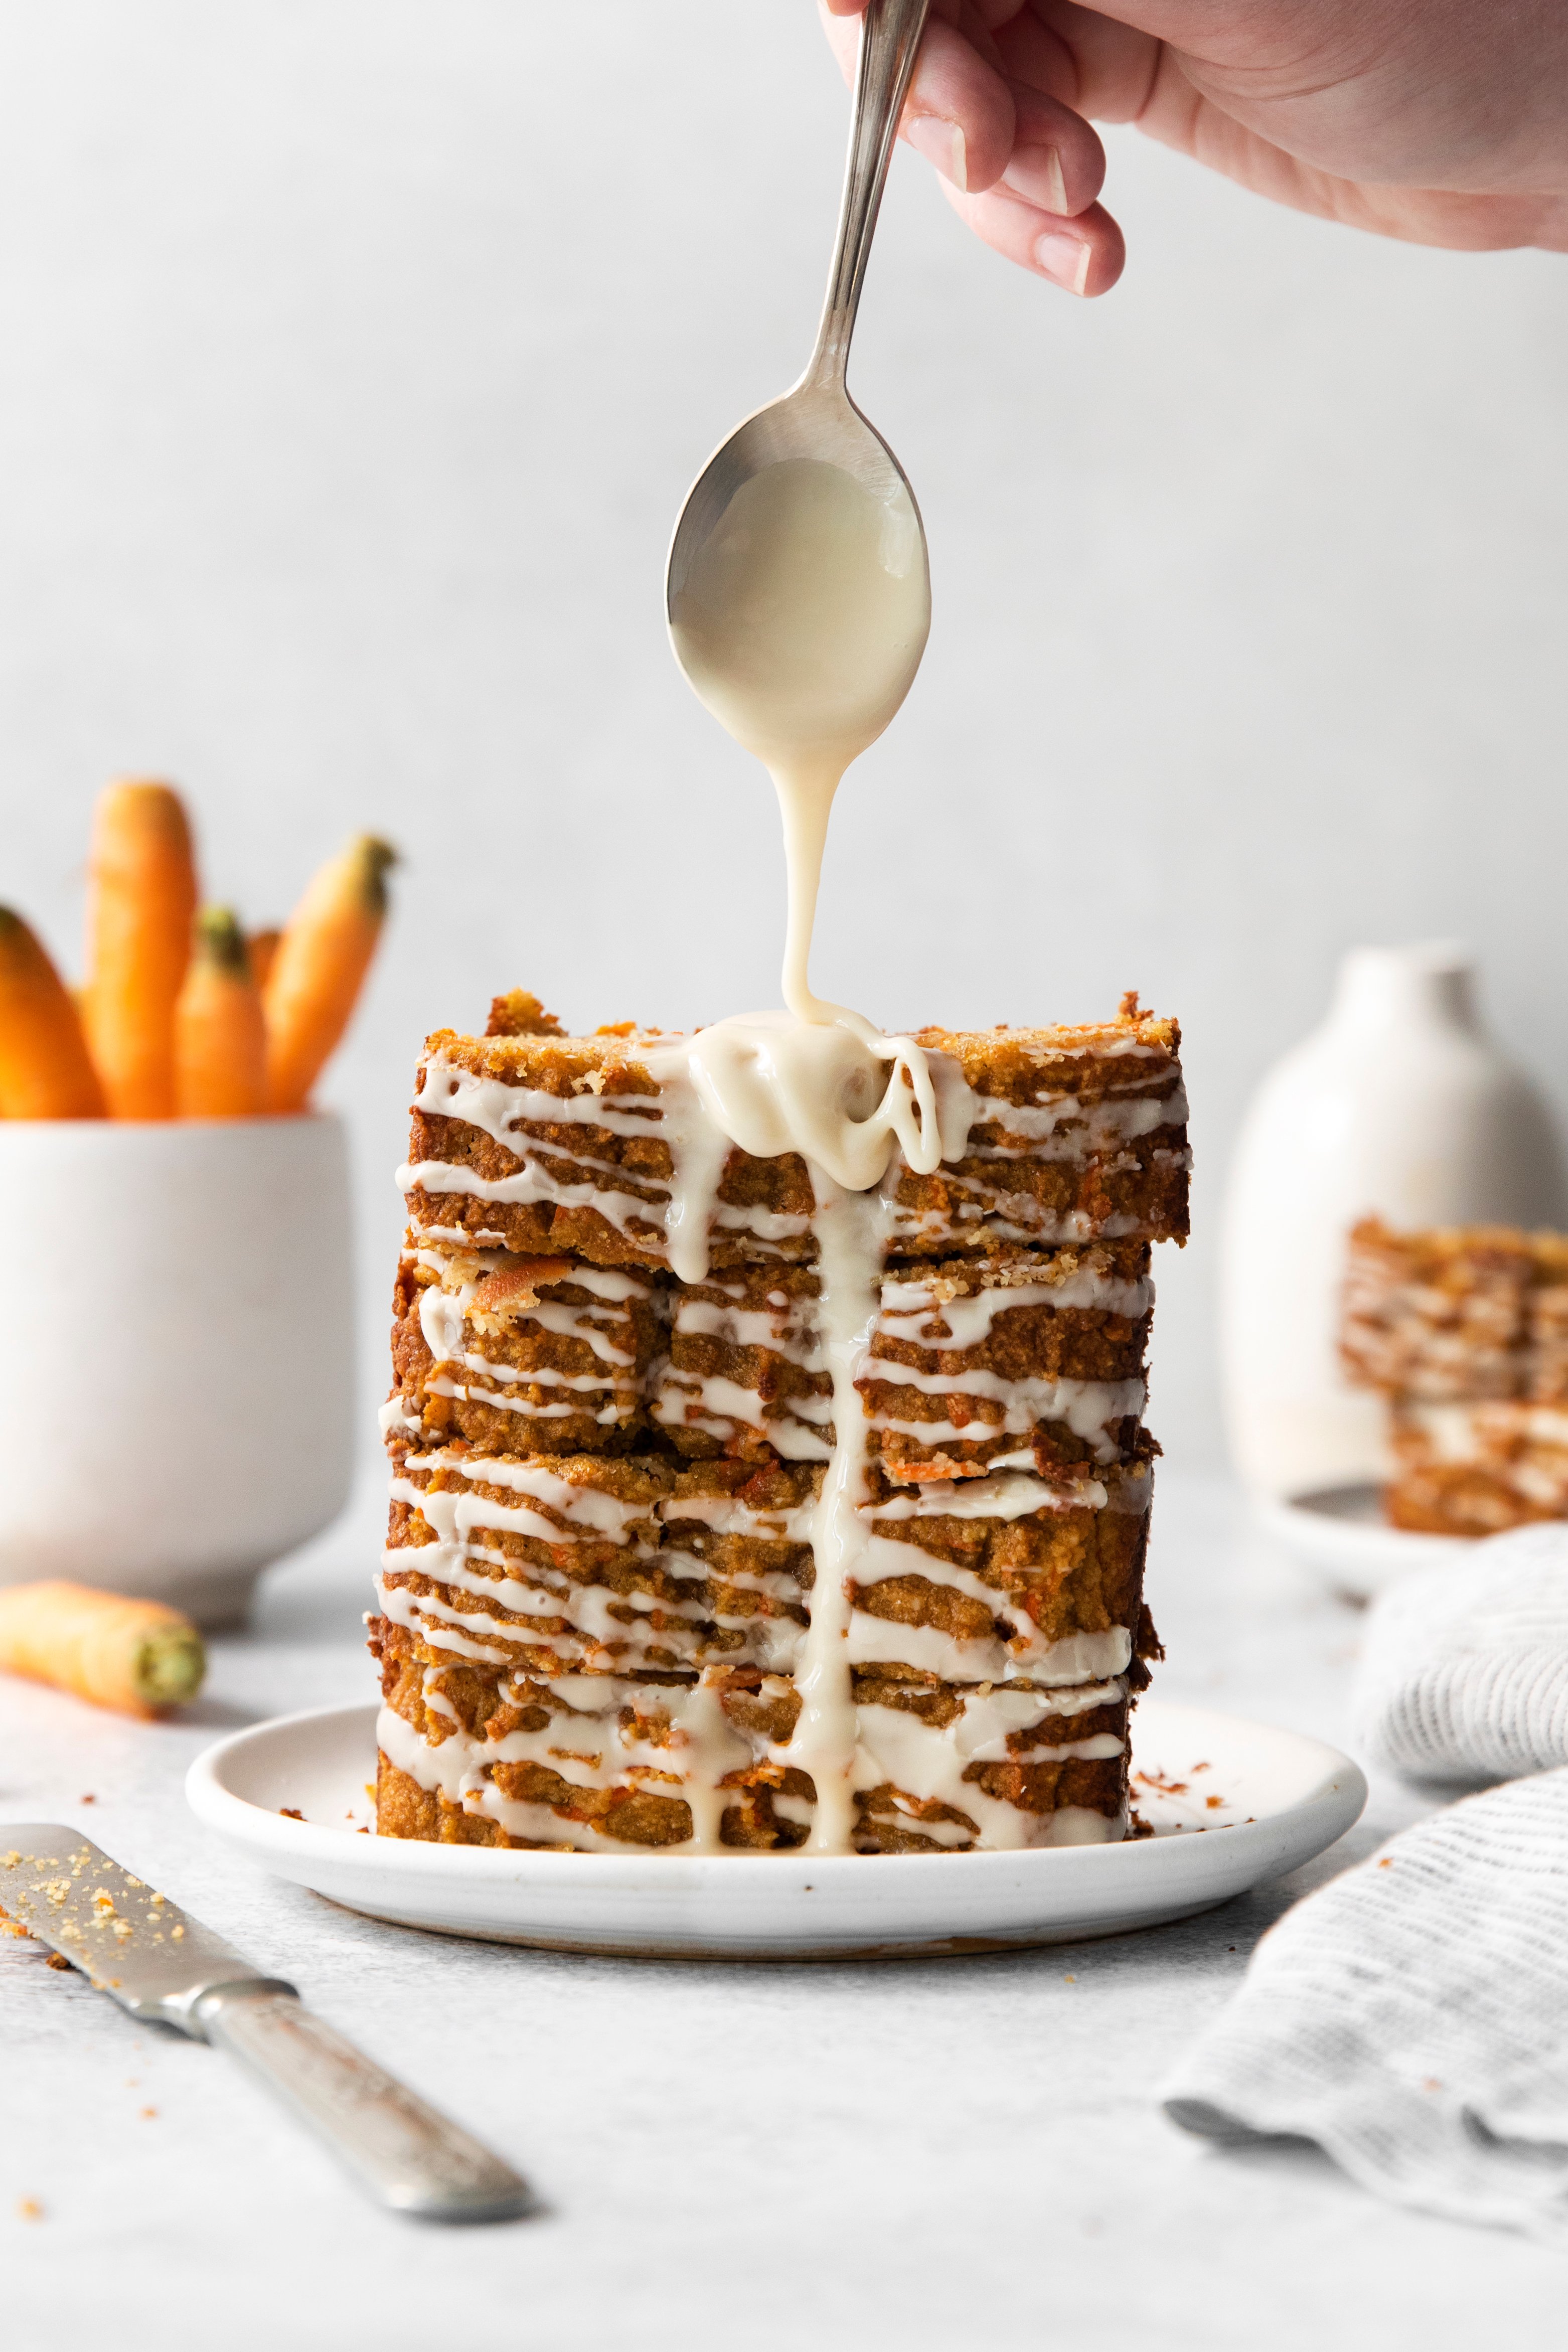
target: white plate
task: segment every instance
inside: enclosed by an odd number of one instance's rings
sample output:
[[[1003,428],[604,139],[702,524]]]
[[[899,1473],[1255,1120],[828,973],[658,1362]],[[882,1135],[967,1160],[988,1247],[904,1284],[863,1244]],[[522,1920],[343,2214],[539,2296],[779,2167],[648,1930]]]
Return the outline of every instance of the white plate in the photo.
[[[1135,1717],[1135,1801],[1157,1835],[1123,1843],[1005,1853],[825,1857],[795,1853],[706,1856],[571,1854],[377,1839],[362,1835],[375,1759],[374,1706],[321,1710],[268,1722],[217,1743],[191,1766],[186,1792],[198,1817],[259,1864],[348,1907],[398,1925],[562,1950],[646,1957],[870,1957],[968,1952],[1108,1935],[1184,1918],[1291,1870],[1333,1843],[1362,1813],[1367,1785],[1353,1761],[1315,1738],[1209,1711],[1146,1699]]]
[[[1357,1600],[1370,1600],[1412,1570],[1437,1564],[1470,1549],[1473,1539],[1409,1532],[1389,1526],[1382,1517],[1379,1488],[1370,1484],[1332,1487],[1259,1505],[1263,1525],[1298,1560],[1321,1573],[1337,1591]]]

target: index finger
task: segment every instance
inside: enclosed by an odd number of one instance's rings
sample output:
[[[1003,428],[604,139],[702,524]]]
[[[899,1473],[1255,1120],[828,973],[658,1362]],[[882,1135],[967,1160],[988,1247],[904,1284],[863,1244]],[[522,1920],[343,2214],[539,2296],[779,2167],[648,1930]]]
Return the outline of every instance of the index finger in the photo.
[[[993,186],[1008,165],[1017,128],[1012,92],[1000,68],[1001,59],[969,0],[949,0],[928,22],[900,126],[900,135],[924,154],[958,188],[973,193]],[[858,38],[841,19],[864,13],[865,0],[821,0],[829,40],[847,79],[853,80]],[[955,14],[970,28],[967,38],[951,20]],[[975,41],[984,42],[994,61],[983,56]]]

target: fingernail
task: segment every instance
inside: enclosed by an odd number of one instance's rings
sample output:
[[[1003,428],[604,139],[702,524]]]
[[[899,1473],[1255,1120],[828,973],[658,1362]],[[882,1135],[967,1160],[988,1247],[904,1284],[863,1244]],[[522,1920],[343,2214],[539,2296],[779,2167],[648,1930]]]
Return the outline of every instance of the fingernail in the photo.
[[[965,142],[962,129],[940,117],[930,115],[916,118],[908,128],[907,136],[910,144],[962,191],[967,187]]]
[[[1067,199],[1063,169],[1059,152],[1052,146],[1031,146],[1016,150],[1002,177],[1001,185],[1037,207],[1066,216],[1073,211]]]
[[[1056,232],[1047,232],[1037,236],[1034,248],[1034,257],[1037,267],[1047,275],[1076,294],[1082,295],[1085,291],[1091,258],[1091,249],[1088,242]]]

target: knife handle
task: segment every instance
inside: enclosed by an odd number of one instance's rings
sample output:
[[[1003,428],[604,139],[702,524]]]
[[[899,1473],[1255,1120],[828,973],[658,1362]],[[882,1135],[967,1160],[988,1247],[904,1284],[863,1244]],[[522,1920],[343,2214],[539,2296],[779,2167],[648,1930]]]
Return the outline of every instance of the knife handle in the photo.
[[[380,2067],[308,2009],[290,1991],[241,1985],[220,1986],[195,2002],[195,2021],[207,2040],[237,2058],[318,2133],[377,2200],[400,2213],[444,2221],[479,2221],[517,2218],[532,2209],[535,2201],[527,2185],[510,2167]]]

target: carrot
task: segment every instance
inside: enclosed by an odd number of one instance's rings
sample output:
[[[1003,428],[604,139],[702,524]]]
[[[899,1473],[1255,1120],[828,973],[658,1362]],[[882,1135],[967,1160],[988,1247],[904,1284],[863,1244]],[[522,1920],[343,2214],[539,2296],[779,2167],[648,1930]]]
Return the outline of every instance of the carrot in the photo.
[[[175,1115],[174,1010],[187,965],[196,887],[191,835],[183,804],[170,786],[132,780],[110,786],[98,802],[91,850],[87,1023],[89,1040],[112,1116],[124,1118],[166,1119]]]
[[[9,908],[0,908],[0,1117],[10,1118],[102,1118],[105,1107],[102,1091],[90,1060],[77,1008],[47,952],[26,922]]]
[[[205,1674],[205,1650],[199,1632],[182,1612],[160,1603],[130,1598],[70,1582],[55,1580],[0,1589],[0,1668],[67,1690],[99,1706],[148,1718],[195,1697]]]
[[[265,989],[282,934],[279,929],[270,928],[249,933],[247,943],[252,975],[258,989]]]
[[[274,1112],[292,1113],[304,1108],[317,1076],[345,1030],[378,939],[387,905],[386,876],[397,855],[385,842],[363,835],[315,875],[284,931],[263,993],[268,1036],[268,1097]]]
[[[232,909],[206,908],[195,918],[192,957],[175,1014],[176,1102],[181,1118],[235,1118],[260,1116],[267,1108],[267,1040],[260,992],[253,980],[245,938]]]

